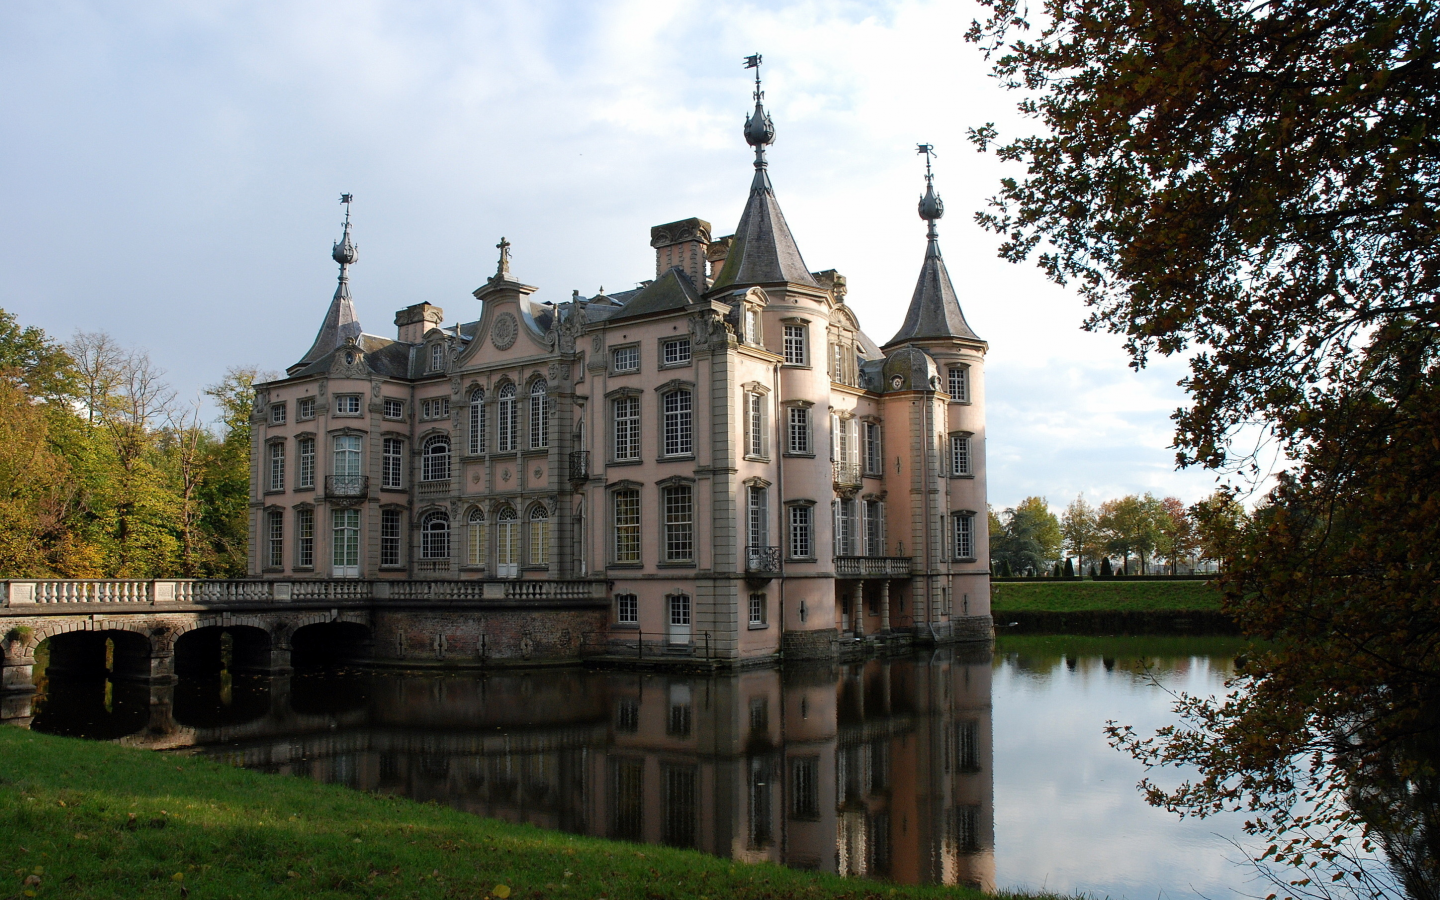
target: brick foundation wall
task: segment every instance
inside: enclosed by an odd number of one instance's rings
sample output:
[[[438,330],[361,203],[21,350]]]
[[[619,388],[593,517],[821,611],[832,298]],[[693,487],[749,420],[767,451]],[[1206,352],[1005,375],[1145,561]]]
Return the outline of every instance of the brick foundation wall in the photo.
[[[584,634],[606,631],[609,609],[525,609],[473,612],[417,611],[375,611],[373,651],[377,662],[402,662],[430,665],[472,665],[490,663],[579,660]]]
[[[838,630],[830,629],[809,631],[788,632],[783,635],[781,650],[786,660],[811,659],[827,659],[837,656],[839,635]]]

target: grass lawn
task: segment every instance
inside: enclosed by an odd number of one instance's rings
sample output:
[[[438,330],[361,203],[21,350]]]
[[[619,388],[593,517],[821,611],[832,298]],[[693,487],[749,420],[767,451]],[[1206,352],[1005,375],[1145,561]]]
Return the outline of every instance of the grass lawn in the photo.
[[[986,896],[969,889],[900,886],[790,870],[776,865],[744,865],[689,851],[577,837],[479,818],[447,808],[363,793],[298,778],[255,773],[208,761],[0,727],[0,877],[10,881],[0,897],[127,898],[486,898],[858,898],[962,897],[971,900]]]
[[[992,607],[995,613],[1008,612],[1149,611],[1219,611],[1221,593],[1205,581],[1129,581],[1123,580],[1087,581],[1058,579],[1050,582],[1013,582],[991,583]]]

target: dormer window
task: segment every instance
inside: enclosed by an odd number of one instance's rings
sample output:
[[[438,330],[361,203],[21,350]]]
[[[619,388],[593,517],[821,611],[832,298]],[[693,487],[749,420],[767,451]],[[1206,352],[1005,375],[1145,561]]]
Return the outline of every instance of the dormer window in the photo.
[[[743,339],[745,343],[754,346],[760,346],[761,342],[760,321],[760,314],[758,308],[751,306],[745,306],[743,313]]]
[[[430,371],[437,372],[444,370],[444,345],[437,343],[431,346],[430,355]]]

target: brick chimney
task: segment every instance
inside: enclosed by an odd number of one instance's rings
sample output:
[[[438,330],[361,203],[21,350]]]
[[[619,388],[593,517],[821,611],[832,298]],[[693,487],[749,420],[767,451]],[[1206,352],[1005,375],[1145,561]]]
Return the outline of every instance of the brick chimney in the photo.
[[[706,272],[707,249],[711,238],[711,224],[696,217],[653,227],[651,231],[651,245],[656,251],[656,278],[672,267],[680,267],[692,280],[698,289],[703,290],[707,287]]]
[[[429,331],[438,328],[443,320],[443,309],[423,302],[404,308],[396,313],[395,323],[398,327],[398,340],[407,343],[421,343]]]

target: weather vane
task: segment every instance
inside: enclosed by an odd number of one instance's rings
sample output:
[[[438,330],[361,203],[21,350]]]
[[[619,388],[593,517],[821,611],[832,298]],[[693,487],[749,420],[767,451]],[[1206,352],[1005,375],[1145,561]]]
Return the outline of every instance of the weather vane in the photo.
[[[757,53],[753,55],[745,57],[745,69],[755,69],[755,91],[753,96],[756,101],[763,99],[764,94],[761,88],[760,69],[763,59],[761,54]]]
[[[933,180],[933,176],[931,166],[931,158],[937,155],[932,144],[927,143],[917,144],[917,153],[926,155],[926,178],[927,184]]]
[[[349,193],[341,193],[340,202],[346,206],[345,221],[347,225],[350,217],[350,205],[353,200],[353,194]]]

